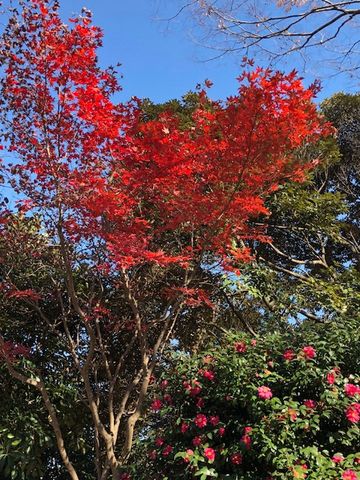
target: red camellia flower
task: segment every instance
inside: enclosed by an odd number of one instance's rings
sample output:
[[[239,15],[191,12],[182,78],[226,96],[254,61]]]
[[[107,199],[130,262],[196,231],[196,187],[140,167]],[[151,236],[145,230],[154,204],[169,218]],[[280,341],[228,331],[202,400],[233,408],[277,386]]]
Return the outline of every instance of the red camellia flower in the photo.
[[[360,394],[360,387],[356,385],[348,383],[347,383],[344,388],[345,394],[350,397]]]
[[[337,463],[341,463],[344,459],[343,455],[341,454],[336,454],[332,457],[332,461],[337,464]]]
[[[163,456],[167,456],[173,451],[173,447],[171,445],[167,445],[163,450],[162,452]]]
[[[182,433],[186,433],[186,432],[189,428],[189,424],[188,424],[185,422],[184,421],[181,425],[180,429]]]
[[[353,423],[358,423],[360,419],[360,403],[353,403],[347,408],[346,412],[346,416],[349,421]]]
[[[158,437],[157,439],[156,437],[155,444],[156,446],[161,447],[164,443],[164,439],[160,437]]]
[[[120,480],[131,480],[131,478],[130,474],[126,473],[123,473],[120,478]]]
[[[303,349],[304,357],[307,359],[312,359],[314,358],[316,354],[316,350],[311,346],[305,346]]]
[[[304,404],[308,409],[312,409],[316,408],[317,403],[316,402],[316,401],[309,399],[310,400],[306,400],[305,399]]]
[[[205,448],[204,452],[204,456],[209,460],[207,461],[213,462],[215,459],[216,453],[214,449],[209,447],[210,448]]]
[[[201,445],[202,444],[202,440],[201,437],[197,436],[192,440],[192,444],[196,447]]]
[[[202,376],[206,379],[210,381],[214,381],[215,377],[215,375],[213,371],[209,370],[206,370],[202,372]]]
[[[166,394],[165,396],[164,394],[164,401],[170,405],[172,404],[172,398],[170,394]]]
[[[286,361],[290,361],[294,359],[295,355],[294,351],[290,349],[289,349],[284,352],[283,357]]]
[[[225,429],[224,427],[220,427],[218,430],[218,433],[220,437],[221,437],[225,435]]]
[[[270,388],[265,386],[262,386],[257,389],[259,398],[264,399],[271,399],[273,395],[272,392]]]
[[[240,465],[242,463],[243,459],[242,455],[238,452],[233,454],[232,454],[230,458],[231,463],[233,463],[235,465]]]
[[[194,420],[195,425],[199,428],[203,428],[206,427],[207,423],[207,417],[203,414],[197,414]]]
[[[327,381],[329,385],[333,385],[335,383],[336,377],[335,373],[336,372],[332,371],[328,373],[326,377],[327,379]]]
[[[241,341],[243,342],[235,342],[234,345],[235,350],[239,353],[245,353],[247,349],[245,342]]]
[[[243,435],[241,438],[241,442],[244,444],[246,449],[250,449],[251,447],[251,437],[248,435]]]
[[[220,420],[219,416],[211,416],[209,420],[210,420],[210,423],[214,426],[218,425],[220,421]]]
[[[159,411],[162,407],[162,403],[160,399],[157,399],[153,400],[153,401],[151,405],[151,409],[154,411]]]
[[[350,469],[347,469],[344,473],[343,471],[342,478],[344,480],[358,480],[358,476],[356,472]]]

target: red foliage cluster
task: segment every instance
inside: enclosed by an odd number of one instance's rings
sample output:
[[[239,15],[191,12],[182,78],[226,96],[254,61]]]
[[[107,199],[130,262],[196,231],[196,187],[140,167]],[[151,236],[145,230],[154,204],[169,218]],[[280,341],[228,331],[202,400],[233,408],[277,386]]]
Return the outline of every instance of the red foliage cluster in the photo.
[[[4,35],[5,45],[0,56],[6,74],[2,81],[0,106],[6,121],[5,146],[17,154],[21,162],[7,166],[14,186],[31,200],[31,208],[44,213],[50,229],[56,234],[60,227],[71,241],[78,242],[98,239],[107,245],[109,264],[124,268],[143,262],[154,262],[160,265],[172,263],[185,264],[201,252],[210,250],[220,256],[225,265],[249,255],[240,245],[243,238],[262,238],[262,232],[249,228],[248,219],[268,213],[263,199],[288,178],[301,180],[307,167],[294,153],[301,144],[314,142],[328,130],[311,102],[316,88],[305,88],[294,72],[287,75],[258,68],[241,76],[238,94],[223,102],[210,101],[203,92],[198,96],[204,103],[193,113],[192,128],[182,129],[175,114],[163,113],[155,120],[143,122],[141,103],[137,98],[126,104],[114,104],[110,98],[119,88],[113,69],[103,70],[98,66],[96,52],[102,41],[102,32],[91,24],[91,14],[85,11],[82,17],[72,19],[71,28],[64,25],[58,14],[57,7],[47,0],[32,0],[22,14],[22,25],[11,21]],[[166,251],[156,245],[160,235],[174,231],[193,235],[193,243]]]

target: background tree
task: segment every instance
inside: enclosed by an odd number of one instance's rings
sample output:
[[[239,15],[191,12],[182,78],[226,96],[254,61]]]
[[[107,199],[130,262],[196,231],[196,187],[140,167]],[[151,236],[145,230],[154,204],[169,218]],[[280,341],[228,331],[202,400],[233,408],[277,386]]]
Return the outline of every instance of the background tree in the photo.
[[[359,51],[358,24],[360,10],[358,1],[330,2],[323,0],[312,2],[299,0],[291,1],[284,0],[268,2],[253,0],[242,1],[224,0],[196,0],[188,2],[179,2],[179,9],[174,15],[175,17],[189,11],[192,19],[196,18],[197,26],[203,34],[200,43],[214,50],[216,58],[228,53],[237,53],[255,58],[261,56],[275,63],[282,59],[288,62],[297,69],[303,67],[307,69],[312,68],[315,75],[325,75],[343,73],[352,76],[357,75],[359,67],[357,59]],[[196,27],[196,36],[201,35]]]

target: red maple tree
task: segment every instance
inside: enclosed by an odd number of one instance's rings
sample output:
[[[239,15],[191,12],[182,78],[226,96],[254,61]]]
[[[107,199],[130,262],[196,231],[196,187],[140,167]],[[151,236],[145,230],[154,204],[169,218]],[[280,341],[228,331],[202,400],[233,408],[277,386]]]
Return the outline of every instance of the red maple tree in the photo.
[[[217,260],[223,269],[237,269],[239,262],[249,258],[246,239],[265,239],[263,232],[250,226],[249,219],[269,214],[264,204],[266,197],[288,179],[301,181],[310,165],[304,162],[298,152],[300,146],[313,143],[329,131],[312,102],[316,87],[305,88],[295,73],[286,74],[259,69],[244,73],[239,80],[239,93],[223,102],[210,100],[203,90],[199,95],[199,105],[192,115],[190,128],[183,128],[177,115],[171,112],[162,113],[155,120],[143,121],[141,100],[133,99],[128,103],[114,104],[111,98],[119,89],[114,69],[100,69],[96,53],[102,42],[102,31],[91,24],[91,14],[86,10],[67,27],[60,18],[57,4],[46,0],[29,0],[10,19],[2,37],[3,45],[0,55],[2,69],[0,107],[3,147],[11,153],[12,162],[3,162],[2,170],[19,199],[16,211],[3,207],[1,227],[3,235],[10,243],[15,242],[8,225],[16,214],[41,217],[41,235],[46,231],[46,246],[39,250],[28,238],[24,243],[28,255],[49,263],[48,248],[56,248],[60,277],[52,278],[52,302],[58,301],[62,328],[58,329],[58,321],[47,317],[42,309],[42,297],[50,292],[35,292],[32,284],[18,286],[9,272],[1,288],[9,301],[22,301],[37,313],[39,321],[59,335],[84,385],[84,399],[90,410],[97,444],[96,469],[98,479],[118,478],[118,468],[127,461],[133,442],[135,427],[144,409],[146,396],[160,355],[176,327],[184,309],[204,304],[212,308],[210,296],[198,282],[199,271],[204,264]],[[71,478],[79,478],[67,451],[61,426],[41,372],[34,377],[26,376],[5,352],[5,340],[1,339],[4,358],[13,377],[38,389],[48,411],[62,460]],[[148,304],[159,294],[144,295],[145,275],[161,275],[166,299],[149,313]],[[106,305],[106,285],[110,280],[119,293],[126,314],[120,319]],[[123,331],[130,333],[118,356],[109,355],[108,344],[115,334],[121,340]],[[96,279],[97,287],[88,290],[77,282],[82,267]],[[94,385],[98,366],[104,369],[107,386],[100,396]],[[120,383],[124,363],[135,354],[137,360],[135,370]],[[80,339],[74,335],[74,323],[86,332]]]

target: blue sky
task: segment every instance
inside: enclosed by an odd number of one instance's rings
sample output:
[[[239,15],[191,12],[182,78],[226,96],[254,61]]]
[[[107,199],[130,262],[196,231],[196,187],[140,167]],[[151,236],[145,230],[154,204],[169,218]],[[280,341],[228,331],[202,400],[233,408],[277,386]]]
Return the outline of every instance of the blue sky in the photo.
[[[179,97],[209,77],[214,83],[211,94],[212,98],[225,98],[235,92],[237,85],[236,78],[241,70],[239,56],[226,56],[219,60],[201,61],[201,59],[209,59],[214,53],[198,45],[191,37],[191,28],[182,16],[170,22],[163,20],[172,16],[177,10],[178,0],[61,0],[61,8],[64,19],[80,11],[84,5],[94,13],[94,22],[104,30],[104,46],[99,55],[102,65],[122,63],[121,72],[124,77],[121,81],[123,88],[120,100],[125,100],[134,95],[141,98],[147,97],[157,102]],[[337,91],[346,89],[338,80],[324,81],[322,92],[319,96],[319,100]],[[311,83],[315,76],[310,74],[306,78],[306,83]]]

